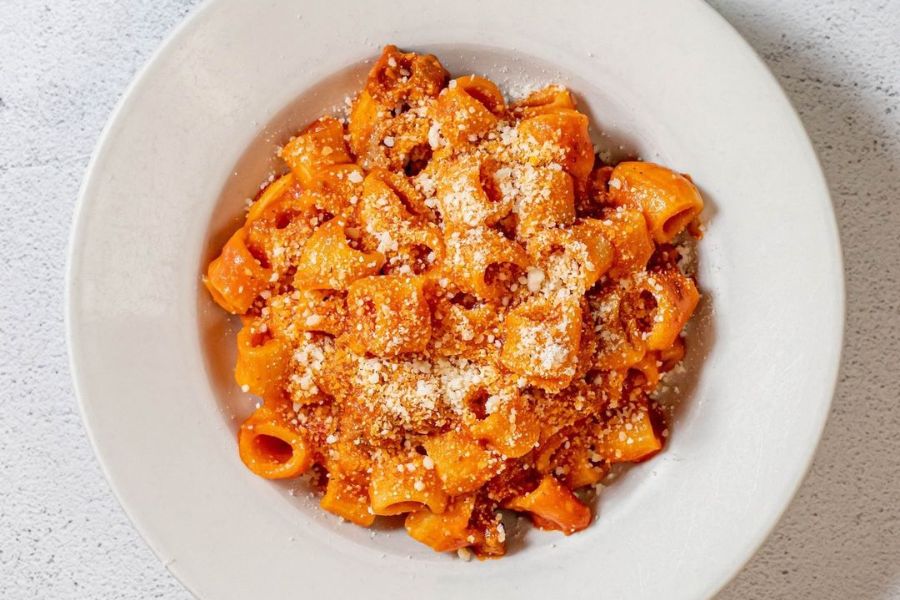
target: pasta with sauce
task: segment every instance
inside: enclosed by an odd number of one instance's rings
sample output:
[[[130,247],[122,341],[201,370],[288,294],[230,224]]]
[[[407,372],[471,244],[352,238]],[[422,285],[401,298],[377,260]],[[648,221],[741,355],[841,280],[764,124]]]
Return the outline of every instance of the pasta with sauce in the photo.
[[[685,355],[683,332],[700,296],[692,274],[681,269],[674,243],[693,232],[704,201],[690,178],[659,165],[635,161],[606,165],[595,155],[587,119],[568,90],[553,84],[510,103],[492,81],[474,74],[452,79],[436,57],[385,47],[346,119],[322,116],[278,150],[287,168],[250,205],[244,222],[209,265],[204,281],[215,303],[241,319],[235,377],[240,387],[263,401],[239,429],[239,458],[257,475],[275,480],[317,472],[323,488],[322,508],[360,526],[370,526],[380,515],[404,515],[409,536],[436,549],[485,558],[503,556],[507,547],[500,511],[526,513],[537,527],[572,534],[590,525],[592,513],[576,492],[603,480],[613,465],[646,460],[662,449],[667,433],[665,412],[653,398],[662,379]]]

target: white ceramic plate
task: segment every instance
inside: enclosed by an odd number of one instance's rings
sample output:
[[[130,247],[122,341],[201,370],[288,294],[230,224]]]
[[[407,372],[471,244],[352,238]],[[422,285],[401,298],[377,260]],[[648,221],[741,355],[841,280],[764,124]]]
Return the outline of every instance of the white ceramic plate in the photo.
[[[305,2],[220,0],[207,3],[179,28],[134,83],[107,126],[83,186],[70,257],[68,317],[72,363],[85,420],[104,469],[128,514],[162,560],[197,596],[205,599],[321,597],[412,598],[699,598],[711,595],[735,573],[764,539],[790,500],[808,467],[827,414],[839,359],[843,320],[843,280],[838,238],[824,178],[805,132],[781,90],[752,51],[722,19],[700,1],[583,1],[566,3],[458,0],[437,3],[400,0]],[[700,279],[705,298],[687,365],[697,375],[684,386],[685,400],[666,452],[631,471],[601,496],[599,521],[577,536],[531,533],[503,560],[467,563],[434,553],[398,532],[381,531],[375,536],[320,512],[314,500],[253,476],[236,457],[234,416],[246,411],[247,400],[233,387],[230,325],[201,290],[199,272],[236,223],[243,203],[272,167],[271,152],[288,135],[356,89],[381,44],[435,52],[453,73],[485,73],[511,89],[558,80],[571,86],[592,116],[600,145],[616,153],[629,150],[692,174],[707,198],[708,234],[701,244]]]

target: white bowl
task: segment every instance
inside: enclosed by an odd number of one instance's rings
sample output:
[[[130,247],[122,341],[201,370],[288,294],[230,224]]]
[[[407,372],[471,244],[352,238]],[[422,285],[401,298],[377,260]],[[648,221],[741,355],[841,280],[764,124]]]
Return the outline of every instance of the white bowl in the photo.
[[[775,81],[741,38],[703,2],[659,0],[638,3],[593,0],[567,3],[456,0],[442,3],[335,0],[320,2],[219,0],[207,3],[180,27],[139,76],[110,120],[84,182],[70,255],[68,317],[71,357],[84,417],[101,462],[125,509],[159,557],[198,597],[214,599],[364,594],[366,598],[547,597],[586,598],[693,598],[709,596],[722,586],[760,545],[792,497],[809,464],[826,417],[838,366],[843,324],[843,282],[839,243],[826,185],[804,129]],[[684,402],[665,453],[635,468],[603,493],[598,522],[576,536],[531,532],[504,560],[467,563],[434,553],[398,532],[368,532],[320,512],[314,499],[255,477],[237,459],[234,417],[248,409],[231,378],[233,340],[228,322],[202,289],[199,274],[271,167],[274,145],[358,88],[369,63],[385,42],[436,53],[452,73],[484,73],[512,90],[556,80],[571,86],[593,118],[600,145],[616,153],[630,151],[690,173],[707,197],[707,234],[700,247],[700,283],[706,298],[693,332]]]

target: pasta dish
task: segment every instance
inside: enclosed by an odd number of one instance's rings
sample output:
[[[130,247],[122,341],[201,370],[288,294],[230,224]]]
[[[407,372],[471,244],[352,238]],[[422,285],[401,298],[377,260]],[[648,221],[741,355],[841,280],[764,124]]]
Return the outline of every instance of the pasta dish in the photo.
[[[306,475],[322,490],[321,508],[361,526],[371,526],[378,516],[402,515],[409,535],[438,551],[456,551],[463,557],[500,557],[507,551],[503,513],[525,513],[536,527],[571,534],[589,526],[593,515],[583,492],[602,482],[615,464],[644,461],[660,451],[668,436],[666,408],[655,398],[667,373],[678,367],[686,349],[682,333],[700,298],[685,257],[686,239],[699,236],[698,216],[704,203],[690,177],[647,161],[603,162],[589,137],[589,121],[567,89],[553,84],[509,102],[491,80],[473,74],[452,79],[436,57],[387,47],[374,65],[346,118],[323,115],[278,149],[285,173],[271,179],[248,208],[245,220],[208,267],[204,281],[216,304],[241,318],[235,379],[242,390],[261,399],[238,433],[239,456],[253,473],[274,480]]]

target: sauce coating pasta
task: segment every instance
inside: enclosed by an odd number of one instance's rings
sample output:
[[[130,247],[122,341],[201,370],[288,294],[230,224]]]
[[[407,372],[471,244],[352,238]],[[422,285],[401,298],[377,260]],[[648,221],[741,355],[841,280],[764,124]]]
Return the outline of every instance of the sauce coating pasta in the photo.
[[[594,152],[587,119],[568,90],[553,84],[510,103],[487,78],[471,75],[452,79],[435,56],[402,52],[388,45],[372,69],[347,118],[321,117],[278,149],[286,168],[249,207],[245,222],[209,266],[204,281],[215,303],[242,320],[235,377],[241,388],[263,400],[239,430],[239,456],[259,476],[278,480],[313,472],[322,488],[321,507],[359,526],[370,526],[378,516],[403,515],[409,535],[435,549],[483,558],[503,556],[507,548],[502,510],[527,514],[537,527],[571,534],[588,527],[593,517],[580,491],[602,482],[614,464],[645,461],[663,448],[667,435],[666,412],[653,397],[685,354],[682,332],[700,300],[697,287],[675,244],[695,230],[704,201],[689,177],[655,164],[636,161],[607,165]]]

